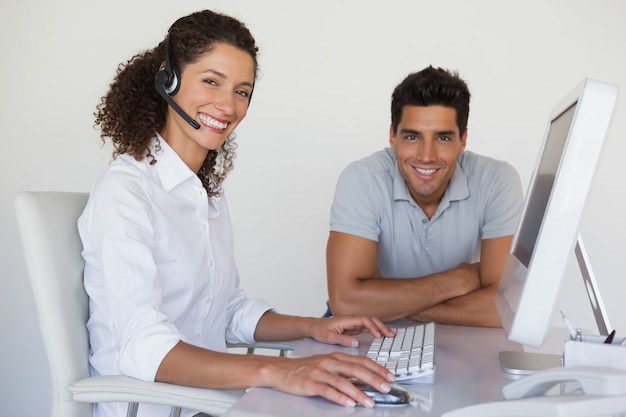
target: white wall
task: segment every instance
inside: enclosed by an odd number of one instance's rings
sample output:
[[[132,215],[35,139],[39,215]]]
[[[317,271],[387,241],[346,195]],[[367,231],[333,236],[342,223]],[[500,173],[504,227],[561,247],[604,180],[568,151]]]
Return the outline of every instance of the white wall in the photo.
[[[379,2],[320,0],[310,2],[237,0],[193,1],[37,1],[1,0],[0,5],[0,37],[2,96],[0,103],[0,125],[3,130],[0,157],[0,332],[0,415],[47,416],[49,408],[49,376],[27,280],[14,217],[13,198],[18,190],[89,190],[93,178],[109,161],[109,151],[101,148],[98,132],[92,128],[95,106],[111,80],[118,63],[161,40],[170,24],[180,16],[207,6],[245,20],[259,42],[262,73],[247,120],[240,126],[237,168],[227,182],[229,199],[235,224],[239,265],[243,284],[252,296],[266,298],[282,311],[306,315],[322,314],[326,293],[324,254],[329,210],[336,177],[347,163],[386,146],[389,121],[389,99],[392,89],[406,74],[430,64],[457,69],[468,81],[473,95],[468,148],[511,162],[519,171],[525,186],[529,181],[551,107],[585,76],[613,82],[626,94],[626,57],[624,53],[626,4],[621,0],[430,1],[398,0]],[[626,176],[625,152],[626,104],[620,101],[607,146],[581,227],[616,330],[626,333],[626,303],[620,302],[626,290],[623,253],[626,248],[626,218],[623,214],[623,180]],[[560,305],[577,325],[593,326],[573,262]]]

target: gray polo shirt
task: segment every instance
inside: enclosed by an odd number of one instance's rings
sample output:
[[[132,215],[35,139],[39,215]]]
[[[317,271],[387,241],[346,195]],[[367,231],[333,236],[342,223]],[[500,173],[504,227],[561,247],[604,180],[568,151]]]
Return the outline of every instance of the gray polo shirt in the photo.
[[[452,269],[463,263],[475,260],[481,240],[511,235],[516,231],[522,210],[523,198],[519,176],[512,166],[507,163],[466,151],[459,158],[455,172],[434,216],[430,220],[411,197],[405,182],[398,170],[396,155],[389,147],[363,159],[352,163],[340,174],[331,211],[330,230],[354,235],[378,242],[379,268],[384,277],[397,278],[412,278]]]

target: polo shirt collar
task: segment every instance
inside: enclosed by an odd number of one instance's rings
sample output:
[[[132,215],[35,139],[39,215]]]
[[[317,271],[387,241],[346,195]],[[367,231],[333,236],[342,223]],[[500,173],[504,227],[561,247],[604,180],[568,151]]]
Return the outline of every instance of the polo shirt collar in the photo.
[[[470,194],[468,184],[468,179],[462,167],[458,161],[457,162],[456,168],[445,195],[444,194],[444,198],[447,194],[449,201],[459,201],[468,198]]]

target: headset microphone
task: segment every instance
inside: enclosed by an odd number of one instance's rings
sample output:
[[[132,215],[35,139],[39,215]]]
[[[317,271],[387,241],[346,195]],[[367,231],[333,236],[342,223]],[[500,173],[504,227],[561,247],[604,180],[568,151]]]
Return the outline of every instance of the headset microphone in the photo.
[[[163,98],[181,117],[195,129],[200,129],[200,124],[185,112],[182,109],[171,97],[176,94],[180,86],[180,77],[176,68],[171,65],[169,54],[169,34],[164,43],[165,66],[158,71],[155,76],[155,88],[157,91]]]

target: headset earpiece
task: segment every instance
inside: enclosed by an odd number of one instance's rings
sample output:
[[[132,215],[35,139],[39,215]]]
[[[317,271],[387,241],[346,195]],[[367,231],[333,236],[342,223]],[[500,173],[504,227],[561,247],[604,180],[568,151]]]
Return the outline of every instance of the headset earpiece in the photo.
[[[155,84],[162,87],[163,90],[167,95],[172,96],[178,92],[180,85],[179,80],[180,78],[178,70],[173,66],[171,64],[169,50],[169,35],[164,42],[164,49],[165,65],[161,68],[159,70],[155,76]]]
[[[165,65],[156,72],[155,77],[155,88],[157,91],[163,98],[181,117],[195,129],[200,129],[200,124],[183,111],[174,101],[171,96],[175,95],[178,91],[180,86],[180,75],[177,69],[171,65],[169,53],[169,34],[164,43]]]
[[[164,92],[170,96],[175,95],[178,91],[180,86],[179,81],[178,71],[173,67],[170,73],[164,67],[159,70],[155,76],[155,80],[157,85],[161,86]]]

